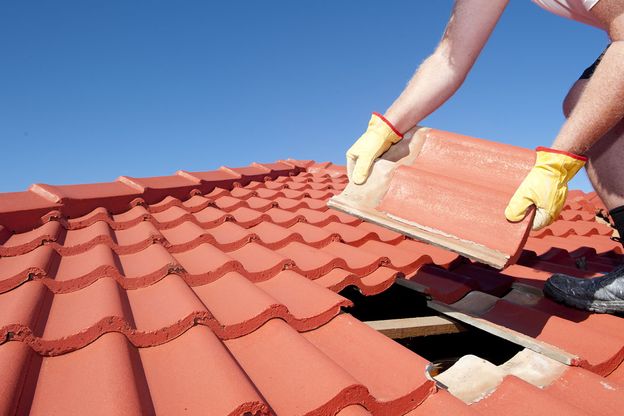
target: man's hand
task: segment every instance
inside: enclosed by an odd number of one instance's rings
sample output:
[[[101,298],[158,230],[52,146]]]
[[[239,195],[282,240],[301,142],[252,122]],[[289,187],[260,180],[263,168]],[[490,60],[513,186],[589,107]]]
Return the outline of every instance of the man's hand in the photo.
[[[384,117],[377,113],[373,113],[368,125],[366,132],[356,141],[346,153],[347,163],[347,169],[349,180],[359,185],[364,183],[369,175],[371,167],[375,159],[382,155],[391,145],[398,142],[403,137]]]
[[[505,215],[508,220],[514,222],[522,220],[525,216],[528,209],[531,205],[535,205],[536,211],[532,229],[538,230],[552,223],[559,215],[563,207],[568,191],[567,184],[584,165],[587,159],[583,156],[579,156],[571,153],[542,147],[538,147],[535,165],[516,191],[505,210]]]

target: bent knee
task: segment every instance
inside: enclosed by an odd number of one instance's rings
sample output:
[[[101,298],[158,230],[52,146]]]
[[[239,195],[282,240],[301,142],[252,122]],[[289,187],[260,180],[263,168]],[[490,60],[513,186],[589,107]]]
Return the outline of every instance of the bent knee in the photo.
[[[570,89],[563,101],[562,107],[564,115],[567,119],[576,105],[588,81],[584,79],[578,79],[575,83]]]

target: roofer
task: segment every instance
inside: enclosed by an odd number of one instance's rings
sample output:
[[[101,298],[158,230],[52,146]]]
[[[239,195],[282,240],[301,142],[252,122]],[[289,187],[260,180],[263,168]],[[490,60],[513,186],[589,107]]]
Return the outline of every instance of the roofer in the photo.
[[[551,12],[606,30],[611,42],[593,65],[586,69],[564,99],[563,108],[566,119],[550,148],[538,147],[535,165],[513,195],[504,213],[509,221],[523,220],[529,207],[534,204],[537,210],[532,229],[540,229],[550,224],[559,216],[567,195],[567,184],[584,165],[594,188],[607,207],[619,235],[624,238],[624,99],[624,0],[532,0]],[[350,181],[360,185],[366,181],[374,160],[401,139],[402,135],[439,107],[455,93],[464,81],[504,10],[510,0],[456,0],[451,16],[443,37],[433,54],[422,63],[402,93],[383,115],[374,113],[365,132],[346,153]],[[545,293],[556,300],[578,308],[601,312],[624,312],[624,264],[604,276],[591,279],[582,279],[555,273],[545,284]]]

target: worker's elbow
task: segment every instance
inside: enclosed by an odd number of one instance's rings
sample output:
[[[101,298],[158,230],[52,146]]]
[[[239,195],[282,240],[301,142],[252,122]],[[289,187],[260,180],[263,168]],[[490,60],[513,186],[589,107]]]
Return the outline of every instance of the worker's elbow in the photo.
[[[463,84],[467,77],[469,72],[469,69],[465,71],[459,71],[455,72],[452,76],[452,80],[453,84],[457,86],[458,89],[462,84]]]
[[[473,63],[460,59],[455,59],[451,56],[443,49],[438,49],[434,54],[427,59],[427,64],[433,67],[438,76],[444,79],[448,85],[457,88],[462,85],[471,69]]]
[[[464,67],[450,66],[447,70],[447,76],[448,84],[455,90],[459,89],[466,79],[470,71],[470,67]]]

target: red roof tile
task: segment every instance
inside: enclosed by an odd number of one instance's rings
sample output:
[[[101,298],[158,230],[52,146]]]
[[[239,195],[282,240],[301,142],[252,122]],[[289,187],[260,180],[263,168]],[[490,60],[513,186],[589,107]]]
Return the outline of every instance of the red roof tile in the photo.
[[[565,401],[547,394],[542,394],[539,388],[525,382],[514,376],[508,376],[493,394],[485,400],[483,400],[473,405],[479,414],[497,416],[503,412],[507,415],[514,416],[528,415],[526,414],[549,416],[554,415],[585,416],[589,414]]]
[[[397,145],[376,162],[366,183],[362,185],[350,184],[344,193],[331,199],[330,206],[434,244],[457,252],[485,263],[501,268],[516,261],[526,240],[533,217],[533,211],[519,223],[511,223],[502,215],[509,200],[532,166],[535,158],[533,153],[526,149],[458,135],[431,129],[424,128],[418,130]],[[468,159],[472,163],[461,163]]]
[[[608,391],[596,390],[599,383],[620,383],[624,326],[620,317],[590,314],[566,308],[542,297],[520,298],[514,288],[518,285],[540,289],[552,271],[566,271],[589,277],[622,261],[622,249],[609,239],[609,227],[594,221],[594,210],[602,204],[591,194],[574,192],[561,220],[543,232],[532,234],[517,264],[501,271],[469,262],[454,253],[413,240],[395,232],[327,208],[326,200],[343,189],[347,182],[343,167],[306,161],[284,161],[279,163],[153,178],[124,178],[108,184],[65,186],[37,186],[24,193],[0,194],[0,243],[0,372],[0,413],[179,414],[271,414],[449,414],[485,414],[525,405],[517,396],[521,391],[536,396],[542,410],[557,414],[570,407],[604,415],[619,399]],[[510,377],[489,397],[470,407],[443,390],[434,394],[434,384],[424,376],[427,361],[339,310],[352,303],[335,292],[354,284],[366,295],[385,291],[402,274],[436,301],[452,304],[480,291],[494,298],[493,307],[476,318],[552,345],[578,358],[576,363],[592,371],[575,369],[543,391]],[[584,403],[571,387],[596,392],[603,400],[599,403]]]
[[[624,338],[615,334],[609,334],[579,325],[572,320],[546,313],[535,307],[527,307],[501,300],[481,318],[488,321],[511,329],[536,339],[558,347],[577,356],[579,360],[574,364],[588,368],[602,375],[606,375],[615,369],[624,360]],[[620,330],[624,329],[624,323],[619,325]]]
[[[444,390],[440,390],[435,394],[427,398],[424,403],[419,406],[415,409],[406,414],[406,416],[446,416],[450,415],[457,416],[479,416],[480,414],[460,400]]]

